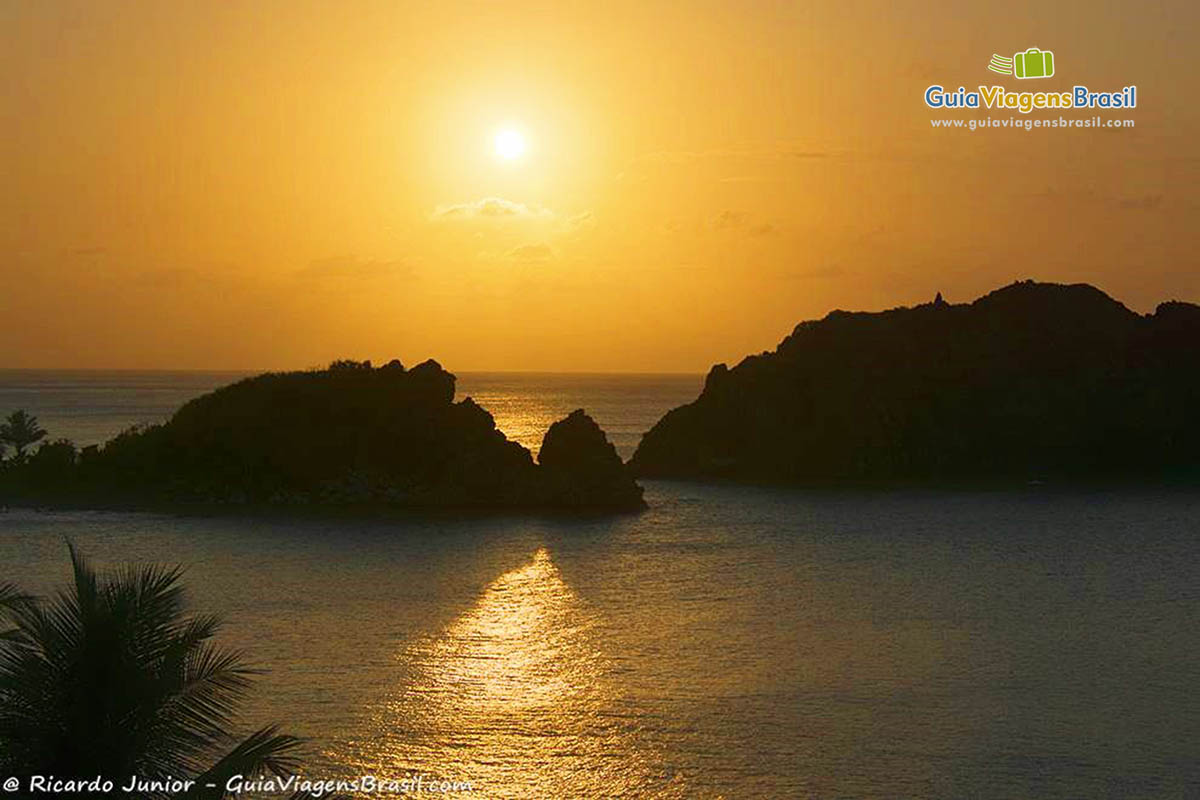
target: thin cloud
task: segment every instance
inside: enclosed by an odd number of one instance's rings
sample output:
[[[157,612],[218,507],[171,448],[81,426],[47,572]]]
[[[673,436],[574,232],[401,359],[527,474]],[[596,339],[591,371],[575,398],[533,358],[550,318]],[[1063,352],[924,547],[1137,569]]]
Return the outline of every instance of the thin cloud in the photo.
[[[1135,197],[1125,198],[1119,201],[1119,206],[1124,209],[1133,210],[1153,210],[1159,207],[1164,199],[1162,194],[1147,194],[1140,197]]]
[[[618,181],[631,183],[643,181],[682,169],[694,170],[720,183],[775,183],[781,181],[781,172],[790,164],[794,170],[802,164],[831,158],[840,154],[830,151],[816,150],[789,143],[783,143],[774,146],[696,150],[655,151],[636,156],[617,177]]]
[[[712,221],[713,229],[740,233],[750,236],[765,236],[778,233],[778,229],[774,224],[764,221],[754,221],[746,213],[727,209],[719,213]]]
[[[644,154],[634,159],[633,164],[686,164],[698,161],[744,160],[811,159],[828,158],[831,152],[812,150],[797,146],[781,145],[776,147],[750,148],[737,148],[684,151],[656,151]]]
[[[549,261],[555,257],[555,252],[549,245],[542,243],[536,244],[525,244],[514,248],[507,253],[507,257],[512,260],[529,263]]]
[[[742,227],[746,220],[746,215],[741,212],[729,210],[724,210],[717,215],[713,221],[713,227],[720,229],[737,229]]]
[[[550,210],[535,204],[525,204],[497,197],[486,197],[475,201],[438,207],[432,216],[437,220],[529,218],[550,218],[555,215]]]
[[[1153,211],[1159,209],[1166,199],[1164,193],[1149,193],[1137,195],[1116,196],[1090,189],[1071,191],[1062,191],[1049,186],[1044,190],[1030,195],[1036,199],[1058,203],[1071,202],[1079,205],[1088,204],[1131,211]]]

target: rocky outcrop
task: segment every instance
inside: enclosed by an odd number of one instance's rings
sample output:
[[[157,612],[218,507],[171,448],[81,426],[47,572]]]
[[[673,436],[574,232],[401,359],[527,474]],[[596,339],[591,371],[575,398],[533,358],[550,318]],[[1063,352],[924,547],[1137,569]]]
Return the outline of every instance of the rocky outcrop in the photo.
[[[725,478],[771,482],[814,483],[921,481],[932,482],[1051,479],[1195,480],[1200,470],[1200,307],[1180,302],[1163,303],[1152,315],[1139,315],[1091,286],[1043,284],[1025,281],[1000,289],[968,304],[932,303],[878,313],[833,312],[821,320],[801,323],[773,352],[749,357],[732,369],[715,365],[698,400],[669,412],[646,434],[630,463],[636,475],[649,477]]]
[[[549,467],[535,464],[529,451],[500,433],[491,415],[469,398],[455,403],[455,376],[431,360],[407,370],[396,360],[376,370],[367,362],[338,361],[325,370],[259,375],[187,402],[166,424],[125,432],[100,448],[86,448],[77,458],[69,444],[61,445],[62,457],[33,459],[0,475],[0,502],[110,507],[251,506],[282,507],[493,508],[576,507],[622,509],[639,507],[641,492],[616,459],[617,473],[605,456],[616,456],[601,430],[581,412],[556,425],[547,436]]]
[[[580,408],[549,427],[539,453],[539,462],[551,496],[555,503],[571,507],[589,506],[635,508],[644,506],[642,487],[636,484],[613,446],[597,423]]]

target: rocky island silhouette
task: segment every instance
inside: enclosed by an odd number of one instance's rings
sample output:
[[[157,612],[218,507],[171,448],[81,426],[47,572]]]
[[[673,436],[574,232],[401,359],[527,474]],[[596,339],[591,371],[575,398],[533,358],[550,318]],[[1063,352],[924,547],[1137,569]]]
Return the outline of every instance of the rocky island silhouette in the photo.
[[[69,441],[48,442],[30,455],[15,455],[0,469],[0,504],[140,508],[270,507],[506,509],[525,508],[629,510],[643,508],[642,492],[599,426],[580,409],[549,428],[537,463],[528,450],[497,430],[492,415],[469,398],[454,403],[455,376],[430,359],[408,370],[397,360],[375,369],[369,362],[340,361],[323,370],[265,374],[240,381],[187,402],[167,423],[126,431],[100,447],[86,447],[79,453]]]
[[[697,400],[669,412],[644,436],[630,463],[636,475],[649,478],[721,479],[802,484],[1011,482],[1015,481],[1197,481],[1200,472],[1200,306],[1179,302],[1162,303],[1153,314],[1139,315],[1092,286],[1022,281],[992,292],[970,303],[948,304],[939,296],[931,303],[874,313],[832,312],[819,321],[802,322],[774,351],[748,357],[731,369],[722,363],[713,367]]]

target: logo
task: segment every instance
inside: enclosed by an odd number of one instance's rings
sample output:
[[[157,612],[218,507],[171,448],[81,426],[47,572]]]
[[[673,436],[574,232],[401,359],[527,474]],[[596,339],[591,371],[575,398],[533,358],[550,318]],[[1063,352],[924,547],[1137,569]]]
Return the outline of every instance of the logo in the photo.
[[[951,90],[940,83],[927,86],[924,95],[925,106],[936,110],[970,109],[1010,110],[1023,114],[1044,110],[1089,109],[1132,109],[1137,107],[1137,85],[1128,85],[1111,91],[1094,91],[1085,85],[1073,85],[1069,91],[1011,91],[1000,85],[980,85],[972,90],[963,85]],[[1056,73],[1056,59],[1053,51],[1031,47],[1010,57],[993,54],[987,66],[989,71],[1023,80],[1054,77]]]
[[[1019,79],[1049,78],[1055,74],[1055,61],[1053,52],[1040,50],[1036,47],[1031,47],[1025,51],[1016,53],[1010,58],[994,54],[988,65],[988,69],[999,74],[1012,75]]]

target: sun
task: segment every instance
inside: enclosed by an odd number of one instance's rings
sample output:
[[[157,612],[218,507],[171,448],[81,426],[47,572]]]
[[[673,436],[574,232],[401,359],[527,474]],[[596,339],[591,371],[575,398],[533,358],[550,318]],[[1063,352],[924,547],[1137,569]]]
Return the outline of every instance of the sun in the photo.
[[[499,158],[505,161],[513,161],[524,155],[527,149],[527,143],[523,134],[518,130],[511,128],[505,128],[498,131],[495,135],[493,144],[495,153]]]

